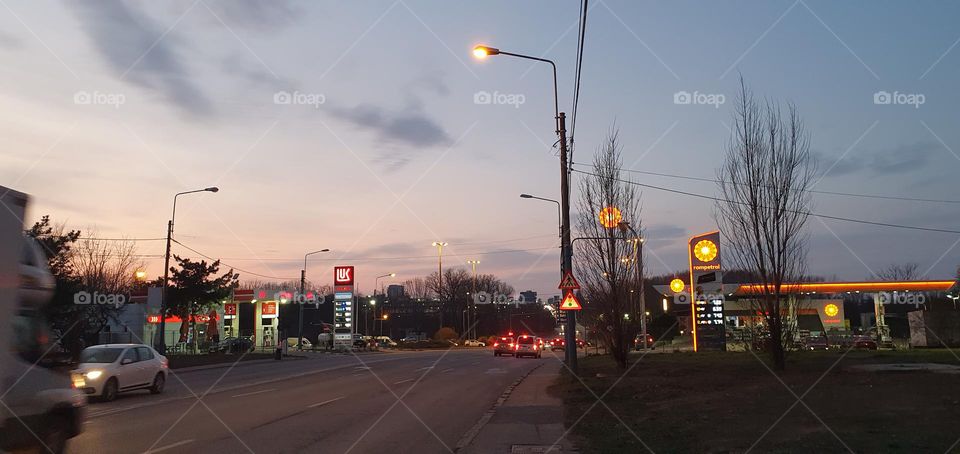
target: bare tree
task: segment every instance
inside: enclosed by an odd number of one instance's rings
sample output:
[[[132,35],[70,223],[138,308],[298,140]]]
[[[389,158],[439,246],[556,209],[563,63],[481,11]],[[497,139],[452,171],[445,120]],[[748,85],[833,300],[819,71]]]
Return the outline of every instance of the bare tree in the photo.
[[[403,282],[404,290],[411,298],[419,300],[427,300],[430,296],[430,288],[426,280],[421,277],[414,277]]]
[[[631,293],[639,279],[637,265],[631,260],[634,256],[634,244],[627,241],[633,237],[629,229],[617,228],[628,224],[637,231],[641,230],[639,194],[635,186],[627,180],[622,179],[620,145],[617,132],[613,130],[595,156],[591,174],[580,182],[579,215],[577,222],[578,234],[586,239],[577,243],[575,272],[582,286],[582,293],[587,303],[582,314],[595,325],[596,331],[619,366],[625,369],[628,352],[640,327],[640,312]],[[617,209],[621,215],[621,225],[614,225],[610,228],[601,225],[598,218],[600,212],[606,208]]]
[[[741,78],[741,90],[734,113],[734,129],[726,151],[725,162],[718,172],[721,200],[716,203],[716,218],[727,247],[726,260],[733,263],[733,267],[752,273],[759,281],[760,286],[751,308],[761,317],[770,336],[770,354],[775,367],[781,371],[785,366],[786,346],[793,338],[793,328],[789,324],[798,307],[789,300],[790,289],[786,285],[800,281],[804,275],[808,244],[803,229],[809,215],[812,201],[809,191],[815,183],[816,164],[809,151],[809,138],[794,106],[788,103],[785,114],[774,102],[757,103]]]
[[[902,264],[893,264],[874,274],[879,280],[902,281],[915,280],[919,278],[918,265],[917,263],[906,263]]]
[[[70,259],[72,268],[80,282],[81,288],[103,294],[127,294],[135,286],[135,271],[144,268],[144,262],[137,255],[136,242],[123,240],[114,241],[91,238],[84,238],[79,241],[73,250]],[[97,332],[101,331],[111,319],[116,319],[120,308],[112,305],[94,304],[84,308],[87,324]],[[93,238],[97,235],[92,233]]]

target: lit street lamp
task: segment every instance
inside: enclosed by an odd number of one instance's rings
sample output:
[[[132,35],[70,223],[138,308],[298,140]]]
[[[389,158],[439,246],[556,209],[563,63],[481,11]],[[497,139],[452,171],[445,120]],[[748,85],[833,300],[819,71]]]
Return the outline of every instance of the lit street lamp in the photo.
[[[376,298],[377,292],[377,290],[379,287],[378,283],[379,279],[387,277],[395,277],[397,273],[389,273],[387,274],[381,275],[376,277],[375,279],[374,294],[374,298]],[[376,311],[374,310],[373,316],[376,317]],[[372,304],[370,305],[375,305],[375,299],[374,299]],[[383,310],[381,305],[381,312]],[[364,317],[366,321],[366,319],[368,317]],[[383,294],[383,292],[380,293]]]
[[[170,261],[172,236],[174,227],[175,219],[177,196],[200,192],[210,192],[215,193],[220,190],[216,187],[207,187],[207,188],[182,192],[175,194],[173,204],[172,216],[168,223],[164,268],[163,287],[162,285],[160,320],[159,352],[164,355],[166,350],[165,339],[165,322],[167,306],[167,301]]]
[[[305,276],[307,265],[307,257],[314,254],[329,252],[328,248],[315,251],[304,254],[304,265],[301,271],[300,296],[297,300],[299,304],[298,317],[298,332],[297,346],[298,350],[302,350],[303,306],[305,302]]]
[[[633,261],[635,266],[636,278],[640,293],[639,297],[640,307],[640,312],[649,316],[649,312],[646,311],[644,285],[642,273],[643,261],[642,247],[645,240],[632,226],[629,222],[619,222],[620,229],[624,231],[629,230],[635,237],[627,240],[634,245],[634,254]],[[647,349],[647,317],[641,317],[641,327],[644,351]]]
[[[556,66],[554,62],[548,59],[507,52],[490,46],[478,45],[473,50],[474,56],[481,59],[494,55],[504,55],[541,62],[549,63],[552,68],[554,95],[555,127],[560,149],[561,213],[561,259],[562,263],[561,274],[561,280],[567,272],[572,272],[572,250],[570,232],[570,197],[569,182],[568,153],[565,123],[565,114],[559,111]],[[565,353],[567,365],[573,372],[577,372],[576,331],[576,311],[569,311],[565,333],[566,346]]]
[[[480,260],[467,260],[467,263],[471,265],[473,277],[471,297],[469,304],[470,305],[468,317],[468,329],[467,338],[474,339],[476,338],[474,325],[476,316],[475,310],[475,306],[477,287],[476,288],[477,280],[477,265],[480,264]]]

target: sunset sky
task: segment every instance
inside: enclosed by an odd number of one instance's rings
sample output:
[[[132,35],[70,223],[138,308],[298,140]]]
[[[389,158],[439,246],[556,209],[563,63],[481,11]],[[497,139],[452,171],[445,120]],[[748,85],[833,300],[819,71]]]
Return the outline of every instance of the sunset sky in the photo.
[[[331,281],[333,264],[356,265],[361,292],[371,292],[375,275],[397,272],[396,282],[437,269],[435,241],[447,241],[443,266],[465,266],[468,259],[480,260],[479,272],[495,273],[518,289],[556,295],[559,256],[555,204],[518,198],[520,192],[559,199],[550,66],[502,56],[476,61],[469,51],[480,43],[557,61],[561,110],[571,112],[579,1],[422,1],[332,2],[187,0],[164,2],[5,1],[0,14],[0,184],[33,195],[29,223],[44,215],[100,237],[163,238],[174,193],[216,185],[221,191],[180,197],[175,237],[189,247],[243,270],[281,279],[297,279],[305,252],[330,247],[332,253],[312,256],[307,276],[322,283]],[[955,201],[920,202],[815,194],[815,212],[876,222],[960,230],[960,91],[959,2],[796,1],[670,2],[591,0],[573,161],[586,164],[610,130],[619,129],[626,169],[711,179],[722,159],[740,75],[758,96],[797,104],[823,175],[816,190]],[[860,280],[893,263],[916,262],[926,278],[952,278],[960,259],[959,235],[809,218],[809,271],[828,278]],[[716,227],[710,201],[647,188],[641,197],[648,272],[657,275],[685,267],[685,239]],[[633,181],[706,195],[717,195],[715,183],[632,172]],[[139,241],[150,275],[162,274],[163,241]],[[675,104],[678,91],[724,104]],[[176,254],[200,257],[175,244]],[[270,280],[241,272],[241,279]]]

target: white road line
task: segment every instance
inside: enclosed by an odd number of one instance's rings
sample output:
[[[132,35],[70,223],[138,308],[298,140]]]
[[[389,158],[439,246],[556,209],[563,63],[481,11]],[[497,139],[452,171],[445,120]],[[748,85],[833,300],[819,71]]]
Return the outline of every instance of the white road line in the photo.
[[[339,397],[322,402],[314,404],[308,406],[308,408],[313,408],[325,405],[345,398],[347,396],[343,396]]]
[[[189,439],[185,440],[165,446],[158,448],[150,450],[144,452],[144,454],[152,454],[157,453],[171,449],[191,443],[195,440]]]
[[[269,389],[251,392],[230,396],[233,398],[249,396],[269,392],[277,390],[273,388]]]
[[[426,366],[428,367],[424,367],[417,369],[414,370],[416,371],[427,370],[432,369],[435,367],[433,366]]]
[[[411,378],[409,379],[408,379],[400,381],[394,383],[395,385],[404,383],[414,381],[414,380],[415,379]]]
[[[358,377],[368,375],[365,373],[360,373],[356,374],[352,374],[353,377]]]

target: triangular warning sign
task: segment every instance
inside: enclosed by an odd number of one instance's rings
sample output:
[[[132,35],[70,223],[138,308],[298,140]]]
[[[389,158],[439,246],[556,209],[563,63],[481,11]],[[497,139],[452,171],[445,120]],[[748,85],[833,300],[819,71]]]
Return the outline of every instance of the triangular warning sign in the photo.
[[[572,291],[568,292],[567,291],[565,296],[559,307],[560,310],[581,310],[582,306]]]
[[[573,290],[580,289],[580,285],[574,277],[570,271],[567,271],[563,278],[558,286],[559,289],[568,290]]]

